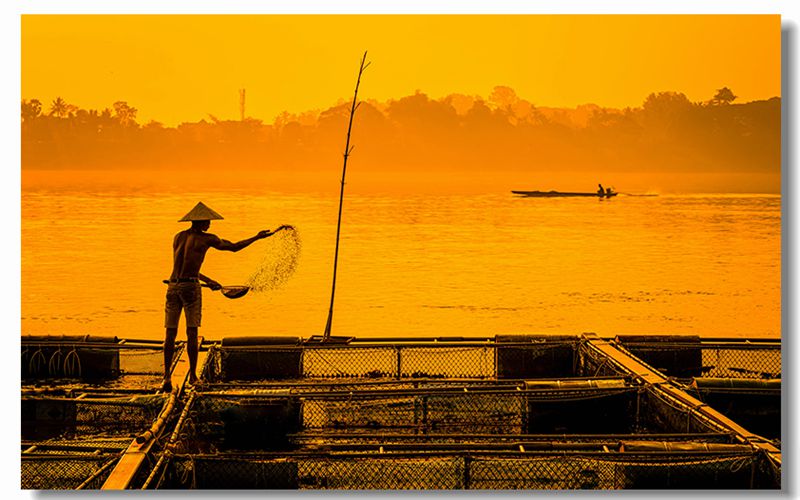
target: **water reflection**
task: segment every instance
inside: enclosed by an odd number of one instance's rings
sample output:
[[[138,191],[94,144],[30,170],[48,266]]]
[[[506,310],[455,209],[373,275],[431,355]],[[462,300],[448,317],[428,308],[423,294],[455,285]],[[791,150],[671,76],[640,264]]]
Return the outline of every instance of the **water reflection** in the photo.
[[[519,332],[686,333],[714,336],[780,335],[780,197],[728,196],[663,196],[652,198],[620,197],[602,205],[585,199],[520,199],[504,193],[485,195],[352,195],[345,200],[334,334],[364,336],[419,335],[488,335]],[[170,238],[181,228],[174,222],[199,195],[78,193],[24,191],[22,199],[22,333],[92,333],[158,339],[163,325],[163,283],[171,267]],[[304,242],[302,258],[292,279],[281,290],[233,301],[206,294],[203,333],[213,339],[232,334],[321,334],[327,314],[337,208],[337,197],[295,193],[203,193],[202,198],[227,214],[215,229],[222,238],[239,239],[261,229],[287,223],[296,225]],[[268,246],[237,253],[236,257],[209,254],[205,271],[221,280],[240,283],[256,269]]]

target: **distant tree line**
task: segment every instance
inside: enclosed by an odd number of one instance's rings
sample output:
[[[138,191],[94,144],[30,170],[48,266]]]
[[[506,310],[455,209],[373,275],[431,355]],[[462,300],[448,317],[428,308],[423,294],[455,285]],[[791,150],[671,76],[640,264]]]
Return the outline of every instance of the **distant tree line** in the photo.
[[[651,93],[640,107],[617,109],[586,105],[571,109],[541,107],[521,98],[510,87],[496,87],[488,98],[455,94],[435,100],[420,92],[387,102],[365,101],[358,110],[354,127],[354,159],[365,169],[423,171],[431,168],[498,170],[606,169],[627,170],[666,168],[690,171],[780,172],[780,98],[738,104],[730,88],[721,88],[706,102],[692,102],[680,92]],[[315,170],[340,163],[349,110],[346,101],[327,109],[294,114],[283,112],[270,124],[250,117],[243,120],[221,120],[214,117],[169,128],[156,121],[137,123],[137,109],[122,100],[103,110],[83,110],[59,97],[47,106],[35,99],[21,101],[22,168],[57,169],[187,169],[198,168]]]

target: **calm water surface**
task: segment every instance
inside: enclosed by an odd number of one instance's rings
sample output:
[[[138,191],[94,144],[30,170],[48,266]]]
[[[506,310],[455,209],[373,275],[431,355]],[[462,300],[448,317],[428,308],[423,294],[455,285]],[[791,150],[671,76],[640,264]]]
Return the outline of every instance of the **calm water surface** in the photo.
[[[391,336],[493,335],[500,333],[667,333],[712,336],[780,336],[780,196],[697,195],[595,199],[525,199],[504,192],[484,195],[346,195],[333,330],[334,335]],[[29,189],[22,192],[22,334],[85,333],[154,339],[163,337],[164,280],[171,271],[171,237],[187,225],[175,222],[201,199],[226,218],[212,223],[210,231],[230,240],[244,239],[263,229],[291,223],[297,227],[304,245],[296,273],[281,289],[233,300],[205,290],[202,335],[217,339],[229,335],[315,335],[323,332],[329,304],[339,192],[328,195],[296,193],[213,192],[173,194],[56,191]],[[276,245],[267,238],[238,253],[209,251],[203,272],[224,284],[242,284]]]

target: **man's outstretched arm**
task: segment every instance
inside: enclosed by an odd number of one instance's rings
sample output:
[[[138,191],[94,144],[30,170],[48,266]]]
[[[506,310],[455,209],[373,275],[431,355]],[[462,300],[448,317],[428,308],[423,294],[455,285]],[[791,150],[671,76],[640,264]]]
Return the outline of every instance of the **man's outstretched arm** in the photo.
[[[227,240],[216,238],[209,243],[209,246],[218,250],[236,252],[245,248],[258,240],[266,238],[273,235],[288,226],[282,226],[274,231],[265,230],[261,231],[256,235],[250,238],[233,243]]]

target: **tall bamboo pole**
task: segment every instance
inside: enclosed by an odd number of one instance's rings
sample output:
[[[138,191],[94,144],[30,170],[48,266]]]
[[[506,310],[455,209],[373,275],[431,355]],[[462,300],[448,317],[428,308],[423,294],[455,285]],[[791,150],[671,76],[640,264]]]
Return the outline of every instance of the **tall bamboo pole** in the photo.
[[[364,71],[369,65],[366,61],[367,52],[365,51],[361,62],[353,98],[350,114],[345,147],[343,157],[343,169],[341,182],[339,206],[336,239],[331,298],[329,312],[323,337],[323,341],[327,341],[330,337],[331,332],[334,303],[336,281],[338,262],[338,257],[341,223],[343,197],[345,182],[345,177],[348,158],[354,149],[350,147],[350,140],[354,115],[356,110],[360,104],[357,101],[357,95],[361,77]]]

